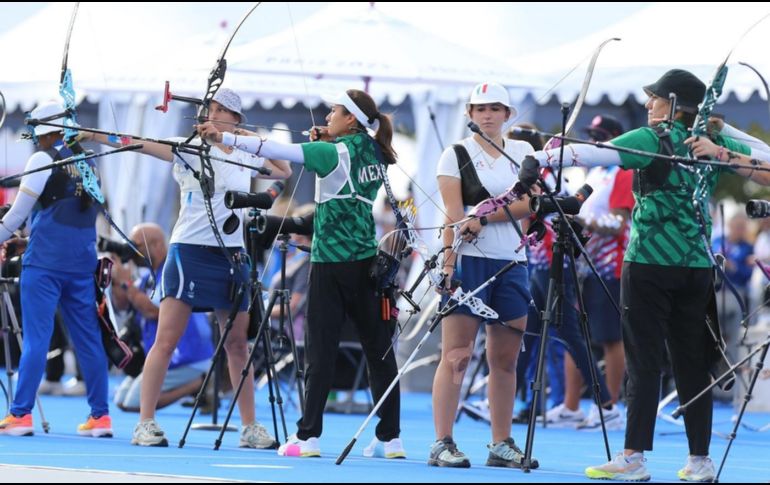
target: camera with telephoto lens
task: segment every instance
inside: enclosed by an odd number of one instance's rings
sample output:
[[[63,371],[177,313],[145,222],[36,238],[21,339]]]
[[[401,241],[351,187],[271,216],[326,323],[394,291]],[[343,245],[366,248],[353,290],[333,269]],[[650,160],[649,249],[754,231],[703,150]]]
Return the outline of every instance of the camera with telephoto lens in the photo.
[[[564,197],[554,197],[555,201],[566,215],[575,215],[579,213],[583,202],[592,194],[593,189],[589,184],[584,184],[581,188],[577,190],[574,196]],[[557,206],[550,197],[543,195],[541,196],[533,196],[529,203],[531,212],[535,213],[537,218],[541,218],[546,215],[558,212]]]
[[[131,246],[125,243],[114,241],[101,237],[98,238],[97,247],[100,252],[113,253],[119,256],[122,263],[125,263],[132,259],[135,253]]]
[[[287,217],[275,216],[263,216],[264,224],[258,229],[254,239],[258,248],[269,250],[278,234],[292,234],[312,236],[313,230],[314,212],[300,216]]]
[[[770,217],[770,202],[762,200],[749,200],[746,205],[746,213],[748,217],[753,219]]]

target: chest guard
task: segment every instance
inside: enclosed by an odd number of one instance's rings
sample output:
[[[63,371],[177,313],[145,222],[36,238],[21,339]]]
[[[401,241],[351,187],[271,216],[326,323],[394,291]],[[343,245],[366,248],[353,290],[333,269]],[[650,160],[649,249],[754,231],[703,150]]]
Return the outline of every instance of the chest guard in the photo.
[[[675,165],[669,161],[655,157],[650,165],[642,169],[635,169],[633,177],[633,192],[641,196],[645,196],[657,190],[669,191],[679,189],[669,182],[669,177]],[[674,147],[670,132],[661,127],[656,127],[655,131],[659,138],[659,147],[658,154],[666,156],[670,156],[674,155]]]
[[[467,150],[462,144],[454,144],[453,146],[456,156],[461,179],[461,193],[464,206],[473,206],[491,197],[488,191],[484,188],[479,179],[478,174],[471,160]]]

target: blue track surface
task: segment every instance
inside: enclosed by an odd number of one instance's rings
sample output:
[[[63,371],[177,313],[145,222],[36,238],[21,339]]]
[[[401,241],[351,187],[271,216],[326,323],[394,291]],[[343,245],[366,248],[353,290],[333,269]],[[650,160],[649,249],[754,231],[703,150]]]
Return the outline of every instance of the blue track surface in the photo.
[[[429,447],[434,439],[429,394],[405,394],[402,400],[402,436],[409,458],[405,460],[364,459],[360,452],[374,436],[372,423],[342,466],[333,463],[362,423],[365,416],[327,414],[321,444],[322,458],[284,458],[271,451],[238,449],[236,433],[227,432],[220,451],[213,451],[213,443],[218,433],[193,430],[184,449],[176,447],[189,417],[189,409],[175,405],[158,412],[158,420],[172,441],[169,448],[142,448],[129,445],[131,432],[138,416],[113,409],[112,414],[116,436],[112,439],[79,438],[75,431],[77,424],[83,421],[88,411],[84,398],[43,397],[44,410],[51,425],[51,434],[44,435],[36,409],[34,416],[36,432],[34,437],[0,437],[0,463],[9,464],[217,478],[232,480],[298,482],[566,482],[587,481],[582,472],[586,466],[600,464],[606,460],[601,433],[536,428],[534,455],[540,462],[541,468],[528,474],[512,469],[496,469],[483,466],[487,455],[486,444],[490,438],[488,425],[463,416],[455,430],[455,438],[460,448],[471,458],[472,468],[463,470],[433,468],[426,465]],[[721,477],[723,482],[767,482],[770,478],[770,431],[762,433],[740,428]],[[681,427],[658,420],[655,451],[647,454],[648,466],[654,481],[676,481],[676,471],[683,466],[687,453],[686,440]],[[731,408],[723,406],[715,410],[714,431],[725,435],[732,430]],[[258,419],[272,431],[272,420],[266,392],[257,395]],[[718,467],[727,442],[715,433],[712,443],[712,457]],[[770,413],[748,413],[743,420],[748,424],[759,428],[770,421]],[[294,433],[297,413],[293,406],[286,406],[288,434]],[[623,432],[609,432],[611,449],[615,452],[623,446]],[[523,449],[527,426],[515,425],[512,436]],[[194,423],[211,423],[211,416],[198,416]],[[223,406],[219,415],[222,422],[225,411]]]

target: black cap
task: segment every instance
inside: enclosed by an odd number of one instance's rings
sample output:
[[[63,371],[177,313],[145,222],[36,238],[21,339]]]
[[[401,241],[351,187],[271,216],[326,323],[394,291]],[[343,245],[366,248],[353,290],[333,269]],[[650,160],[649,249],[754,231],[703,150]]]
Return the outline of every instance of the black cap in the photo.
[[[693,74],[687,71],[679,69],[673,69],[666,72],[656,83],[642,87],[645,93],[668,99],[670,92],[676,94],[677,98],[677,105],[679,110],[693,113],[697,112],[698,106],[703,100],[706,90],[705,84]]]
[[[597,141],[606,141],[623,134],[624,130],[621,123],[616,118],[605,115],[597,115],[592,120],[591,124],[582,129],[592,138]]]

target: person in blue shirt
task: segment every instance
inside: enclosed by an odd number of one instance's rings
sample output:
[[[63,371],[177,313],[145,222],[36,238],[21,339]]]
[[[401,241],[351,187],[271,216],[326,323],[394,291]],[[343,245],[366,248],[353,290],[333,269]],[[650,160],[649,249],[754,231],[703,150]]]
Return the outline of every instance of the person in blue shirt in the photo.
[[[129,267],[119,264],[113,265],[113,292],[123,292],[127,301],[136,312],[142,335],[142,341],[145,351],[149,351],[156,339],[160,301],[160,292],[150,283],[160,281],[168,250],[164,232],[157,224],[145,223],[136,226],[132,231],[131,238],[135,245],[148,253],[154,280],[148,272],[134,285]],[[199,389],[213,353],[212,331],[205,313],[192,313],[185,329],[172,355],[168,371],[163,381],[157,407],[162,408]],[[140,393],[143,374],[133,377],[127,376],[116,391],[114,401],[119,408],[125,411],[138,412],[140,407]]]
[[[22,315],[24,334],[17,389],[8,415],[0,423],[0,434],[19,436],[33,435],[32,411],[37,390],[44,372],[49,344],[53,330],[55,312],[58,306],[69,331],[86,384],[90,413],[87,422],[78,426],[78,434],[97,437],[112,437],[112,428],[108,407],[108,364],[97,319],[94,274],[97,265],[95,224],[98,208],[84,189],[81,176],[76,167],[71,164],[26,175],[22,178],[18,194],[11,208],[0,222],[0,241],[7,241],[29,216],[30,239],[23,257],[20,284]],[[64,144],[61,128],[38,126],[33,131],[36,151],[28,160],[24,171],[42,167],[72,155],[72,150]],[[51,102],[40,106],[31,113],[33,118],[49,117],[65,111],[59,103]],[[95,170],[92,162],[88,162],[88,170]]]

